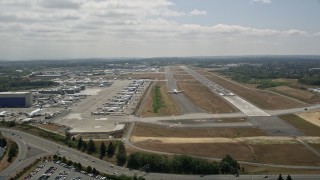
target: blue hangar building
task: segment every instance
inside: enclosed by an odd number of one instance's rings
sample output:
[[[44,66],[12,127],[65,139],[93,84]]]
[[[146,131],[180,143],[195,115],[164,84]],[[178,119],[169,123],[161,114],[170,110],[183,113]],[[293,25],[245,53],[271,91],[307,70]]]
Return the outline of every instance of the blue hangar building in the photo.
[[[33,102],[32,100],[32,96],[31,92],[0,92],[0,108],[24,108],[31,107]]]

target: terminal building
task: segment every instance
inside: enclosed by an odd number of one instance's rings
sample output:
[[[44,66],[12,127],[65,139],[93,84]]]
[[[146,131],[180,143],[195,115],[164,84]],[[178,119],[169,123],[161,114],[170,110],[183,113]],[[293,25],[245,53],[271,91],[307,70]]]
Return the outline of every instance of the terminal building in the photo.
[[[32,100],[32,96],[31,92],[0,92],[0,108],[18,108],[31,107],[33,102]]]

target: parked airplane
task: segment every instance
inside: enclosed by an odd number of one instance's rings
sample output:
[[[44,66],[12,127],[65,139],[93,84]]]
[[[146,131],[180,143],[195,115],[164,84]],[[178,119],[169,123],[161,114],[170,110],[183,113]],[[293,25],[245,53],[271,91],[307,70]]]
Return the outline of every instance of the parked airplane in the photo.
[[[168,92],[170,93],[174,93],[177,94],[182,92],[176,89],[172,89]]]
[[[37,109],[33,111],[28,114],[29,117],[33,117],[41,115],[41,111],[44,109],[40,108],[38,109]]]
[[[0,112],[0,117],[5,117],[7,112],[8,111],[4,111]]]

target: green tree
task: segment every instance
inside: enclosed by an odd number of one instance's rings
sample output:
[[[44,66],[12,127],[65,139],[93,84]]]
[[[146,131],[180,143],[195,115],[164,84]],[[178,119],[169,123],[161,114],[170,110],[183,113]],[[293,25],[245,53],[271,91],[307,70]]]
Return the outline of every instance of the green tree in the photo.
[[[116,156],[117,162],[117,164],[121,166],[125,164],[127,159],[125,146],[124,146],[123,142],[119,142],[118,148],[118,152]]]
[[[107,153],[109,157],[112,157],[114,155],[115,151],[115,146],[113,142],[110,142],[108,146]]]
[[[96,169],[94,167],[92,170],[92,174],[96,175]]]
[[[18,152],[18,147],[16,143],[15,142],[11,143],[8,155],[8,160],[6,161],[11,162],[14,157],[16,157],[16,156]]]
[[[100,158],[102,159],[105,155],[107,150],[105,144],[102,142],[100,146]]]
[[[7,142],[5,138],[3,137],[4,138],[0,138],[0,147],[6,147],[7,146]],[[1,135],[0,134],[0,136],[1,136]]]
[[[291,176],[289,174],[286,179],[287,180],[292,180]]]
[[[87,143],[85,142],[83,142],[83,151],[86,151],[87,149]]]
[[[76,166],[78,170],[82,170],[82,164],[81,163],[77,163],[77,166]]]
[[[144,171],[157,172],[169,173],[186,174],[218,174],[219,170],[217,164],[209,162],[204,160],[193,158],[189,156],[183,155],[178,155],[171,158],[167,156],[149,153],[137,152],[135,153],[131,153],[128,158],[127,163],[127,168],[139,169]]]
[[[95,144],[93,140],[91,138],[88,143],[87,149],[87,153],[90,154],[94,153],[96,150]]]
[[[220,170],[222,174],[238,174],[238,173],[240,169],[240,167],[237,161],[233,159],[230,155],[226,155],[221,161],[219,164]]]
[[[58,157],[55,153],[53,156],[54,161],[55,160],[59,159],[58,158]]]
[[[92,167],[90,166],[88,166],[86,171],[88,172],[86,173],[92,173]]]
[[[80,149],[81,149],[83,145],[83,141],[81,136],[78,141],[77,148]]]
[[[65,131],[65,138],[67,141],[71,139],[71,133],[69,131]]]
[[[16,125],[15,121],[11,121],[6,125],[9,127],[14,127]]]
[[[67,165],[70,166],[74,163],[70,160],[68,160]]]
[[[280,175],[279,173],[278,180],[284,180],[281,173]]]

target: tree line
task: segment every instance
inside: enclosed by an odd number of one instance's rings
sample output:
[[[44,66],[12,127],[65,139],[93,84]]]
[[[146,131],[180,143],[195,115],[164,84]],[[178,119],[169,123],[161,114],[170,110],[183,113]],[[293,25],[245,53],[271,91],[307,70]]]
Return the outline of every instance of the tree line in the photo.
[[[126,149],[124,143],[121,141],[112,141],[107,145],[103,142],[101,143],[99,148],[96,147],[96,143],[91,139],[88,141],[84,141],[81,136],[78,140],[75,140],[75,138],[71,138],[71,141],[77,141],[76,147],[79,150],[85,152],[90,155],[94,154],[98,154],[100,159],[102,159],[107,156],[109,158],[116,157],[117,165],[122,166],[126,165],[128,168],[137,169],[144,171],[155,172],[167,173],[186,174],[238,174],[240,171],[240,166],[237,161],[233,159],[230,155],[227,155],[218,163],[209,162],[206,160],[194,158],[186,155],[179,155],[172,157],[152,153],[138,152],[132,153],[127,157]]]
[[[96,147],[95,142],[91,139],[87,142],[82,139],[82,137],[81,136],[78,140],[77,145],[77,149],[82,151],[85,152],[90,155],[96,153],[100,154],[99,155],[99,158],[102,159],[106,156],[110,158],[112,158],[116,153],[116,157],[117,163],[118,165],[122,166],[126,163],[127,159],[126,150],[124,145],[122,141],[112,141],[108,144],[108,148],[103,141],[101,144],[99,149]]]
[[[255,62],[258,64],[249,64],[245,63],[238,66],[232,67],[227,68],[220,71],[224,74],[239,82],[257,84],[259,88],[265,88],[283,85],[282,83],[277,82],[273,82],[270,80],[279,78],[298,79],[299,83],[310,85],[320,85],[320,70],[318,66],[319,62],[317,61],[292,61],[294,62],[286,61],[287,62],[281,61],[273,61],[271,62]]]
[[[24,78],[18,78],[4,77],[0,77],[0,92],[8,91],[25,90],[29,89],[46,87],[58,85],[58,83],[51,81],[46,81],[42,80],[36,81],[32,81],[28,79]]]
[[[140,152],[136,152],[129,155],[127,167],[134,169],[139,169],[143,171],[155,172],[164,173],[187,174],[238,174],[240,170],[240,167],[236,160],[232,159],[228,154],[220,163],[211,162],[201,159],[194,158],[186,155],[177,155],[173,157],[168,157],[168,156],[150,153]]]
[[[14,142],[12,141],[10,144],[8,155],[8,159],[7,160],[8,162],[12,162],[13,158],[17,156],[18,152],[18,145]]]

